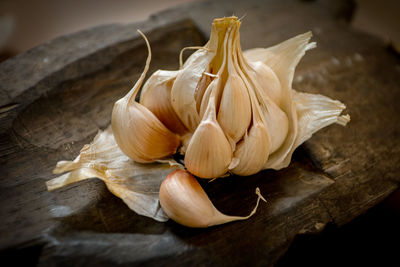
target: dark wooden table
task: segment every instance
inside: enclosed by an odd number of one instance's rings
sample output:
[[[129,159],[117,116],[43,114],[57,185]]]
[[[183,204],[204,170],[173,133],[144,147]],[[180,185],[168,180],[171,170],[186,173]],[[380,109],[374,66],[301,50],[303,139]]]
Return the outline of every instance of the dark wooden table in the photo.
[[[348,24],[354,7],[349,1],[256,1],[236,1],[206,1],[188,4],[155,15],[143,23],[128,25],[105,25],[55,39],[0,64],[0,221],[0,249],[2,253],[35,259],[41,265],[80,266],[84,265],[103,266],[111,264],[135,266],[166,265],[230,265],[237,266],[254,265],[263,266],[273,264],[286,252],[296,234],[320,233],[328,222],[341,227],[377,204],[399,187],[400,179],[400,105],[399,58],[378,38],[351,29]],[[345,103],[352,120],[347,127],[331,126],[319,132],[297,150],[290,166],[280,171],[265,171],[247,178],[233,177],[202,184],[218,208],[227,214],[246,215],[255,201],[254,188],[258,186],[269,204],[261,204],[256,215],[249,220],[205,229],[187,229],[173,222],[162,223],[137,215],[126,207],[121,200],[109,193],[103,183],[97,179],[84,181],[51,193],[46,191],[45,182],[54,177],[51,172],[58,160],[75,158],[84,144],[89,142],[99,129],[104,129],[110,122],[110,114],[114,101],[126,93],[137,79],[144,65],[146,50],[143,41],[135,31],[138,27],[149,37],[154,55],[150,72],[159,69],[177,69],[178,53],[182,47],[204,44],[208,37],[212,18],[233,15],[245,15],[241,30],[243,48],[266,47],[312,29],[318,48],[307,53],[296,71],[294,86],[297,90],[323,94]]]

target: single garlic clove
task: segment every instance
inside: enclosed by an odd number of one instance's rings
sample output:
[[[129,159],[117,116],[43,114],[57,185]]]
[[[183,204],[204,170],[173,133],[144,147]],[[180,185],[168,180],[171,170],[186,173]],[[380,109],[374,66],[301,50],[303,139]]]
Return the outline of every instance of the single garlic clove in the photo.
[[[257,187],[256,192],[258,196],[257,203],[250,215],[244,217],[234,216],[230,216],[223,214],[217,210],[210,200],[205,192],[195,178],[188,172],[184,170],[177,170],[172,172],[165,178],[160,187],[159,196],[160,203],[163,210],[171,219],[178,223],[188,227],[199,228],[203,228],[239,220],[245,220],[252,216],[256,211],[260,199],[266,202],[266,201],[261,195]]]
[[[254,92],[259,105],[261,115],[269,136],[270,138],[270,143],[269,154],[271,154],[278,150],[282,145],[286,138],[288,134],[289,128],[289,122],[288,118],[286,114],[270,97],[268,93],[265,89],[260,83],[260,79],[256,78],[260,75],[250,75],[250,79],[254,86]]]
[[[173,133],[165,127],[151,111],[139,103],[135,102],[127,104],[123,101],[120,100],[115,103],[112,115],[112,127],[117,144],[124,153],[134,161],[143,163],[150,162],[172,155],[176,152],[180,142],[179,136]]]
[[[276,105],[280,106],[282,100],[281,87],[279,80],[273,70],[263,63],[259,61],[254,62],[248,61],[247,62],[250,68],[250,73],[260,86],[260,89],[264,91],[268,96]]]
[[[188,131],[179,118],[172,107],[171,102],[171,89],[173,84],[176,77],[179,73],[179,71],[169,71],[159,70],[154,73],[150,77],[143,86],[140,99],[140,103],[146,107],[171,131],[180,135],[184,135]]]
[[[148,56],[144,70],[140,77],[132,89],[128,93],[128,94],[116,102],[113,109],[111,123],[115,139],[118,145],[123,152],[134,161],[145,163],[154,161],[161,158],[171,155],[175,153],[180,141],[179,136],[173,133],[164,126],[152,112],[135,100],[136,95],[142,84],[149,67],[151,59],[151,53],[150,46],[146,37],[138,30],[145,40],[148,50]]]
[[[229,139],[232,140],[233,144],[237,143],[245,134],[250,124],[251,120],[251,106],[249,96],[247,92],[246,88],[242,80],[239,76],[235,74],[231,74],[228,79],[223,92],[221,100],[218,114],[217,119],[221,127]]]
[[[203,95],[200,106],[199,113],[200,118],[203,118],[208,106],[210,97],[212,92],[216,90],[219,90],[219,87],[221,87],[221,81],[218,77],[215,79],[213,79],[207,87]]]
[[[260,106],[262,113],[263,119],[271,141],[269,152],[271,154],[278,150],[282,145],[285,140],[288,133],[289,123],[287,115],[273,102],[271,100],[267,106],[268,108],[267,110],[264,106]]]
[[[236,151],[235,149],[234,156],[235,158],[239,159],[239,163],[230,171],[233,173],[242,176],[246,176],[254,174],[260,171],[263,167],[268,159],[270,143],[268,136],[268,133],[263,122],[257,122],[251,126],[248,134],[246,134],[241,142],[237,144]]]
[[[233,54],[236,40],[235,31],[231,31],[230,39],[228,44],[227,55],[227,80],[222,93],[217,119],[221,127],[232,144],[232,150],[235,151],[235,145],[243,136],[246,132],[251,122],[251,107],[250,98],[246,88],[246,86],[241,78],[237,73],[235,66]]]
[[[202,178],[216,178],[226,173],[231,162],[232,158],[232,151],[231,146],[219,124],[216,119],[216,112],[215,107],[217,90],[214,90],[211,94],[207,109],[201,122],[191,138],[184,159],[186,168],[195,175]]]
[[[186,168],[195,175],[202,178],[215,178],[224,174],[228,171],[228,167],[232,159],[232,151],[231,146],[221,128],[215,119],[210,118],[202,121],[191,138],[190,142],[187,148],[184,160]]]

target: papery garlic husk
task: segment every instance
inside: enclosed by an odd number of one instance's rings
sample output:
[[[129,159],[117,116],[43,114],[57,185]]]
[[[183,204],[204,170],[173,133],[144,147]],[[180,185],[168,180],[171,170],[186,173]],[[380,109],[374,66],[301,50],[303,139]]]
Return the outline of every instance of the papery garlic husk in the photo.
[[[172,86],[176,78],[180,71],[172,71],[158,70],[150,76],[144,85],[141,91],[140,103],[147,108],[170,130],[175,133],[182,135],[186,134],[188,131],[179,118],[172,107],[170,98]]]
[[[47,190],[52,191],[86,179],[98,178],[102,180],[113,194],[122,199],[129,208],[139,214],[163,222],[168,220],[168,216],[163,212],[159,204],[159,190],[161,183],[165,177],[172,171],[184,167],[171,158],[164,160],[164,163],[141,164],[133,161],[122,152],[115,141],[111,127],[108,128],[98,133],[90,144],[86,144],[81,150],[79,155],[72,161],[59,161],[52,173],[61,175],[46,182]]]
[[[213,60],[217,46],[217,41],[215,38],[210,40],[204,47],[204,49],[200,49],[191,55],[186,61],[182,68],[179,72],[175,80],[171,90],[171,103],[173,108],[180,119],[185,126],[190,132],[194,132],[201,120],[198,111],[198,107],[196,99],[200,90],[200,95],[204,92],[205,88],[208,84],[203,73],[208,71],[210,62]],[[203,86],[200,89],[199,86]]]
[[[262,62],[257,61],[255,62],[248,61],[241,52],[240,43],[237,42],[238,46],[237,48],[238,64],[243,71],[252,87],[252,91],[256,97],[261,116],[269,135],[269,155],[275,152],[280,147],[281,147],[288,134],[289,126],[289,122],[288,117],[284,111],[280,106],[282,103],[282,88],[278,78],[270,68]]]
[[[267,65],[272,69],[279,79],[281,86],[281,90],[282,100],[280,106],[285,113],[288,119],[288,129],[287,134],[283,143],[275,152],[271,154],[264,168],[280,169],[288,166],[290,162],[291,156],[295,148],[294,144],[298,133],[298,122],[296,105],[292,98],[292,84],[295,68],[298,63],[307,50],[315,47],[315,43],[308,43],[312,35],[310,31],[306,33],[299,35],[275,46],[266,49],[258,48],[246,51],[244,54],[245,58],[250,61],[259,61]]]
[[[216,209],[201,186],[193,176],[188,172],[184,170],[176,170],[169,174],[161,184],[159,195],[160,203],[163,210],[171,219],[178,223],[188,227],[199,228],[203,228],[230,222],[240,220],[245,220],[252,216],[256,212],[260,199],[266,202],[266,200],[262,197],[258,188],[255,190],[258,197],[256,205],[252,212],[247,216],[243,217],[237,216],[230,216],[223,214]]]
[[[114,104],[111,121],[115,139],[121,150],[134,161],[143,163],[150,162],[169,156],[175,153],[180,143],[180,137],[176,134],[170,131],[151,111],[141,104],[135,101],[136,95],[142,84],[149,67],[151,59],[151,53],[150,46],[145,36],[140,32],[145,39],[148,49],[148,56],[145,68],[139,79],[129,93]]]

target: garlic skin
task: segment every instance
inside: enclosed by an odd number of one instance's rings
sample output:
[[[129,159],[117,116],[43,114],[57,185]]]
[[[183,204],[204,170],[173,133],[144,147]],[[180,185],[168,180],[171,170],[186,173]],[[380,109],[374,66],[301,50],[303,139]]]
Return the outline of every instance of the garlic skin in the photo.
[[[83,180],[97,178],[101,179],[112,194],[122,199],[125,204],[132,210],[140,215],[149,217],[157,221],[164,222],[170,218],[160,209],[158,192],[161,184],[165,177],[174,170],[184,167],[171,158],[166,160],[162,163],[143,164],[135,162],[125,155],[120,149],[115,140],[111,127],[110,126],[106,129],[98,132],[90,144],[85,144],[81,150],[79,155],[72,161],[68,160],[59,161],[53,171],[58,176],[46,182],[47,191],[52,191]]]
[[[137,82],[127,95],[116,102],[113,109],[111,123],[115,139],[118,145],[123,152],[134,161],[142,163],[153,162],[157,160],[174,154],[179,146],[180,140],[179,136],[175,134],[165,127],[153,113],[144,106],[134,100],[136,95],[142,84],[149,67],[151,59],[151,52],[149,43],[145,36],[139,31],[145,40],[148,48],[148,56],[144,70]]]
[[[199,90],[198,85],[202,78],[204,72],[208,71],[208,66],[215,55],[215,44],[210,40],[205,46],[206,49],[200,49],[191,55],[186,61],[176,78],[171,90],[171,103],[173,108],[180,119],[185,126],[190,132],[194,132],[200,122],[201,118],[198,114],[196,100],[196,92]]]
[[[258,197],[256,206],[250,214],[244,217],[236,216],[230,216],[223,214],[217,210],[210,200],[205,192],[195,178],[188,172],[184,170],[177,170],[172,172],[165,178],[160,187],[159,198],[162,209],[168,216],[176,222],[187,227],[198,228],[203,228],[226,223],[238,220],[245,220],[251,217],[256,212],[260,199],[266,202],[266,201],[261,195],[258,188],[255,190]]]
[[[282,110],[286,115],[288,120],[288,129],[287,134],[283,143],[275,152],[271,154],[263,169],[273,169],[278,170],[288,166],[290,162],[292,154],[297,146],[295,143],[299,133],[299,121],[296,104],[293,100],[292,93],[292,84],[295,68],[307,50],[314,48],[316,45],[314,42],[308,43],[312,35],[310,31],[292,38],[272,47],[266,49],[260,48],[251,49],[243,53],[244,57],[249,61],[259,61],[267,65],[272,69],[279,79],[281,87],[282,100],[280,106]]]

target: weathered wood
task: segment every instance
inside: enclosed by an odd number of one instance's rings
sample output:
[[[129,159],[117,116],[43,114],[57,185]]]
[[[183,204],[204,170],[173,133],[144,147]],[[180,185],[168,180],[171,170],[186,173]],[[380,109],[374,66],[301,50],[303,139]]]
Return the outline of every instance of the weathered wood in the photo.
[[[41,265],[107,265],[111,264],[148,266],[155,265],[266,265],[274,263],[285,251],[297,233],[315,233],[321,231],[326,223],[345,224],[379,202],[400,186],[399,162],[400,109],[397,101],[400,97],[398,58],[386,49],[382,41],[366,34],[349,29],[347,23],[353,7],[346,1],[254,1],[206,1],[193,3],[160,13],[142,24],[103,26],[56,39],[0,64],[0,162],[1,166],[0,205],[0,250],[43,246],[39,260]],[[142,70],[146,55],[145,45],[135,31],[138,27],[147,33],[154,53],[150,72],[160,68],[173,69],[177,67],[177,55],[183,46],[204,44],[213,17],[247,14],[243,21],[241,32],[243,47],[269,46],[302,32],[313,30],[318,48],[308,52],[296,71],[294,87],[300,91],[320,93],[345,102],[352,120],[347,127],[331,126],[319,132],[296,151],[291,166],[280,171],[265,171],[250,177],[232,177],[202,184],[218,208],[227,214],[246,215],[256,200],[254,190],[258,185],[269,204],[261,204],[256,215],[249,220],[205,229],[187,229],[172,222],[162,223],[137,215],[126,207],[123,202],[108,192],[102,182],[96,180],[84,181],[52,193],[46,192],[44,182],[52,177],[51,171],[58,160],[75,158],[83,144],[90,141],[98,129],[108,126],[113,102],[129,90]],[[175,22],[188,16],[193,21]]]

